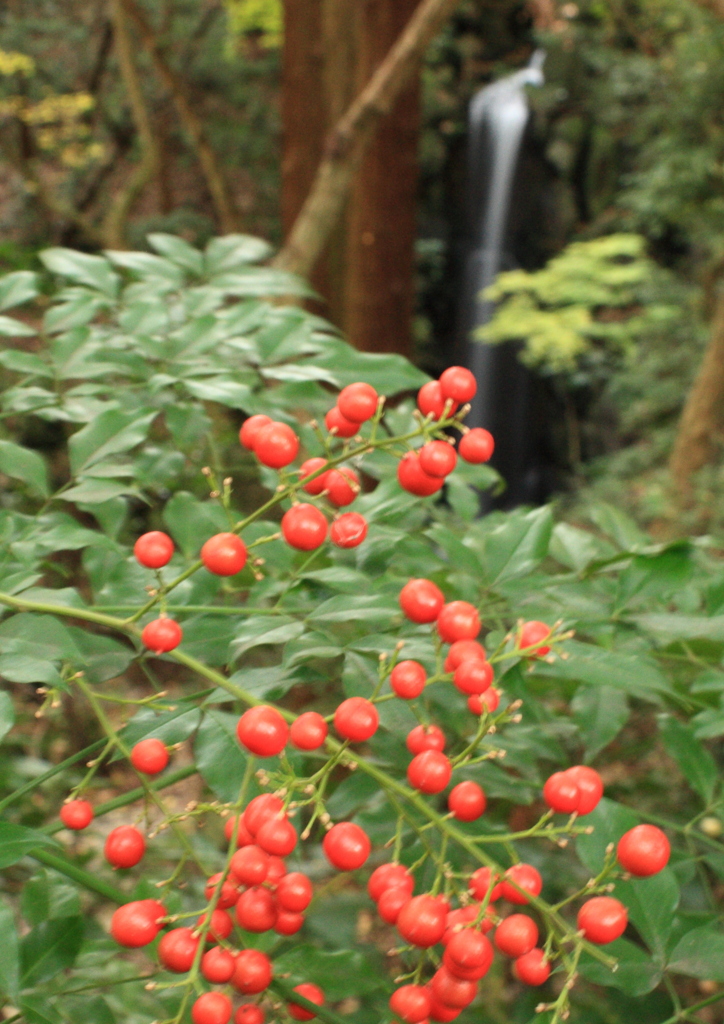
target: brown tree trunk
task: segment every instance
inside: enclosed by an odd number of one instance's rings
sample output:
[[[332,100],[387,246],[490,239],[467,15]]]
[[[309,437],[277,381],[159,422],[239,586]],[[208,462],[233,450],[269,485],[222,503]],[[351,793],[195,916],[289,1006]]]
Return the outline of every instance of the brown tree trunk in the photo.
[[[670,470],[680,496],[686,498],[691,492],[691,477],[697,471],[715,460],[721,451],[724,440],[724,293],[720,292],[717,299],[711,327],[711,337],[698,372],[686,400],[670,461]]]
[[[414,247],[416,232],[419,118],[419,71],[414,67],[410,83],[401,93],[367,148],[352,186],[347,237],[347,276],[343,326],[354,345],[366,351],[395,351],[410,355],[415,292],[414,269]],[[418,4],[418,0],[365,0],[361,3],[357,71],[360,92],[380,65],[405,27]]]

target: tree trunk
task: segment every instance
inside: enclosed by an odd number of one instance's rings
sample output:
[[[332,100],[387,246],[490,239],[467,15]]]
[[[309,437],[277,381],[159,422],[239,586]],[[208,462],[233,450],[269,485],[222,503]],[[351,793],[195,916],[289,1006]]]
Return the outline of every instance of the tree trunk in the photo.
[[[720,292],[717,298],[711,329],[711,336],[700,367],[686,400],[670,461],[670,470],[680,496],[686,499],[691,493],[691,476],[706,465],[716,460],[724,441],[724,293]]]
[[[410,83],[400,94],[389,114],[384,118],[365,153],[353,183],[350,201],[347,247],[347,276],[343,326],[353,344],[366,351],[394,351],[410,355],[415,292],[414,251],[416,228],[419,116],[419,68],[413,68]],[[405,27],[418,4],[418,0],[365,0],[361,5],[357,75],[360,91],[378,68]]]

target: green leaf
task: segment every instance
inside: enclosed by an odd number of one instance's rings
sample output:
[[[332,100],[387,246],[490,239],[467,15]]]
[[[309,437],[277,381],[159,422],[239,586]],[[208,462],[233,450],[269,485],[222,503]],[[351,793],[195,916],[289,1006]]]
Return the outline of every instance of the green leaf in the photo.
[[[106,258],[58,247],[48,249],[40,253],[40,257],[45,266],[52,272],[78,282],[96,290],[111,298],[115,298],[118,290],[119,278]]]
[[[16,1004],[18,999],[20,964],[18,935],[12,910],[4,900],[0,903],[0,932],[2,939],[0,946],[0,991]]]
[[[130,647],[110,637],[94,633],[75,627],[66,627],[79,652],[79,657],[74,660],[74,667],[82,668],[89,681],[95,684],[117,678],[124,672],[136,656],[136,652]]]
[[[0,311],[15,307],[35,298],[39,293],[38,275],[30,271],[18,271],[0,276]]]
[[[534,675],[576,680],[596,686],[606,686],[618,689],[629,695],[658,702],[661,694],[671,694],[671,685],[654,660],[646,655],[631,654],[570,640],[561,645],[562,651],[567,655],[567,659],[557,658],[554,663],[535,662]]]
[[[21,655],[7,654],[9,655],[0,655],[0,675],[11,682],[20,683],[42,683],[61,688],[66,688],[56,666],[52,662]]]
[[[564,565],[578,572],[583,572],[592,561],[613,557],[616,552],[615,548],[591,533],[565,523],[557,523],[553,530],[550,551],[551,556]]]
[[[606,849],[610,843],[616,844],[623,834],[638,824],[639,820],[635,813],[628,808],[604,797],[593,811],[585,817],[585,825],[593,827],[593,833],[576,836],[576,850],[579,858],[594,878],[599,873],[605,861]]]
[[[258,646],[283,644],[300,636],[305,630],[304,623],[281,616],[260,616],[246,621],[238,628],[232,646],[237,658],[246,651]]]
[[[206,714],[196,737],[194,745],[194,758],[199,772],[204,780],[221,800],[228,802],[237,801],[246,768],[246,758],[237,739],[236,730],[238,716],[210,709]]]
[[[528,575],[547,554],[553,527],[552,510],[546,506],[527,513],[511,515],[505,523],[490,532],[485,541],[485,562],[489,578],[494,584]]]
[[[37,355],[14,349],[6,349],[0,352],[0,364],[9,370],[27,375],[46,377],[53,377],[53,370]]]
[[[668,714],[660,714],[658,718],[659,727],[666,750],[674,758],[690,785],[700,796],[705,803],[710,803],[718,778],[718,770],[715,762],[710,753],[696,737],[692,728]]]
[[[133,746],[141,740],[150,737],[160,738],[168,747],[189,738],[197,728],[201,719],[201,711],[193,704],[180,702],[174,711],[157,712],[144,707],[132,717],[120,734],[126,745]]]
[[[710,923],[693,929],[682,937],[670,955],[668,969],[673,972],[711,981],[724,982],[724,934]]]
[[[228,531],[229,527],[228,519],[222,506],[210,500],[202,502],[189,492],[179,490],[165,505],[162,519],[186,558],[197,557],[201,546],[206,538],[220,532]]]
[[[384,987],[386,980],[378,963],[373,963],[360,950],[345,950],[325,951],[307,944],[300,944],[275,957],[275,970],[277,974],[291,974],[290,984],[294,985],[304,981],[311,981],[323,989],[328,1002],[337,1002],[346,998],[363,996]]]
[[[206,247],[205,260],[207,273],[212,276],[221,273],[240,269],[251,263],[256,263],[268,259],[274,250],[267,242],[253,236],[241,234],[230,234],[224,236],[211,239]]]
[[[82,504],[90,506],[103,504],[122,495],[131,495],[140,499],[144,500],[139,490],[132,482],[124,483],[114,479],[107,479],[89,476],[81,479],[79,483],[58,495],[62,500],[77,504]]]
[[[606,953],[618,960],[617,971],[613,971],[584,953],[580,962],[580,972],[588,980],[599,985],[616,988],[631,996],[642,996],[652,991],[660,982],[662,975],[661,967],[647,955],[645,951],[623,937],[606,946]]]
[[[24,1019],[30,1024],[65,1024],[64,1020],[55,1008],[49,1001],[47,997],[41,995],[37,996],[25,995],[20,1002],[20,1006]]]
[[[106,255],[115,265],[123,268],[143,279],[159,285],[163,290],[179,288],[183,283],[185,275],[180,267],[172,261],[149,253],[108,250]]]
[[[308,617],[309,623],[359,623],[385,625],[399,615],[399,607],[396,602],[380,595],[353,595],[335,596],[317,606]]]
[[[402,356],[391,354],[362,353],[339,339],[328,338],[325,345],[325,352],[315,358],[315,364],[331,371],[337,379],[339,388],[358,381],[369,383],[380,393],[390,396],[401,392],[419,389],[430,378]]]
[[[73,435],[69,442],[70,461],[72,474],[77,477],[83,469],[113,455],[128,451],[145,440],[157,412],[140,412],[124,413],[116,409],[109,409]]]
[[[41,832],[17,824],[6,822],[0,822],[0,868],[4,868],[16,863],[24,857],[28,852],[41,846],[53,846],[57,845],[50,837]]]
[[[592,506],[589,513],[592,520],[605,535],[609,537],[624,551],[636,551],[651,544],[649,538],[644,534],[630,517],[613,506],[606,503],[601,502]]]
[[[615,896],[622,901],[628,909],[629,919],[635,926],[654,957],[663,964],[665,951],[680,898],[679,887],[675,874],[670,868],[666,868],[653,876],[616,882]]]
[[[24,920],[32,926],[51,918],[65,918],[80,915],[81,911],[79,892],[60,875],[43,870],[25,883],[21,896],[21,912]]]
[[[316,294],[303,278],[291,273],[271,268],[249,266],[234,272],[229,272],[213,276],[209,281],[212,286],[228,295],[243,298],[262,298],[287,295],[310,298],[314,298]]]
[[[660,613],[628,616],[627,620],[635,624],[639,629],[651,634],[665,647],[676,640],[687,640],[704,639],[724,643],[724,615],[710,617]]]
[[[14,318],[0,315],[0,336],[7,337],[13,337],[34,336],[38,333],[34,328],[20,320]]]
[[[598,753],[616,737],[629,718],[629,710],[625,693],[608,686],[580,686],[571,703],[571,710],[579,728],[586,750],[586,762],[590,763]]]
[[[50,493],[49,489],[46,464],[42,457],[36,452],[7,440],[0,440],[0,472],[24,482],[33,490],[46,498]]]
[[[45,921],[31,930],[21,941],[22,983],[23,988],[29,988],[53,977],[61,971],[73,965],[82,945],[84,932],[84,919],[80,916],[74,916]]]
[[[204,257],[202,253],[180,237],[164,233],[152,233],[147,236],[150,245],[160,254],[166,257],[183,269],[196,276],[200,276],[204,270]]]
[[[0,691],[0,741],[4,738],[13,726],[15,721],[15,716],[13,703],[9,694],[4,691]]]
[[[186,620],[183,625],[184,635],[183,641],[185,653],[212,666],[226,665],[230,659],[230,645],[235,635],[235,622],[233,616],[199,615]]]

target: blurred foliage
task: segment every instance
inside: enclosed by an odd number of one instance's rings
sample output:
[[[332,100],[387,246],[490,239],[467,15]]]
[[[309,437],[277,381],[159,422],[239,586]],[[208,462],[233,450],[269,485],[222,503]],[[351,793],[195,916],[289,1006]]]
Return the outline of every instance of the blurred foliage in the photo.
[[[242,35],[251,33],[258,35],[261,45],[270,48],[280,47],[283,40],[283,8],[281,0],[225,0],[229,18],[229,26],[232,33]]]

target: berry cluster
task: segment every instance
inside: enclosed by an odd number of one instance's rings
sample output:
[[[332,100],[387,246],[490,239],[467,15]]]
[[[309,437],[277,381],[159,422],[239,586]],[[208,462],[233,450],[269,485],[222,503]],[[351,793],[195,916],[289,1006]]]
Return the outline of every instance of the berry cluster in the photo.
[[[371,871],[366,887],[383,923],[395,928],[403,944],[400,954],[416,963],[391,996],[390,1009],[403,1024],[453,1021],[472,1001],[497,952],[512,960],[514,976],[527,985],[542,985],[554,969],[569,970],[565,944],[607,944],[622,935],[627,926],[627,909],[608,892],[616,866],[639,878],[656,873],[669,861],[669,842],[659,828],[643,824],[624,834],[599,876],[588,884],[573,930],[540,899],[544,881],[534,864],[515,862],[506,868],[489,858],[466,827],[484,816],[489,802],[481,785],[460,773],[492,754],[480,746],[502,724],[519,720],[516,702],[500,710],[502,692],[493,685],[496,665],[506,658],[527,661],[549,657],[566,635],[542,621],[522,622],[489,654],[479,639],[483,627],[477,607],[465,600],[449,600],[433,580],[415,578],[401,587],[398,606],[413,626],[429,626],[437,661],[432,674],[417,660],[399,658],[403,643],[380,661],[379,684],[371,695],[347,697],[326,717],[313,709],[297,715],[267,704],[252,704],[237,721],[237,739],[248,756],[280,759],[256,775],[265,791],[246,802],[245,789],[224,826],[229,849],[224,869],[205,880],[206,908],[192,912],[193,924],[178,927],[161,900],[141,899],[124,904],[113,915],[110,932],[120,945],[133,949],[158,941],[158,959],[167,972],[188,975],[189,991],[205,983],[229,988],[198,993],[190,1012],[196,1024],[264,1024],[264,998],[275,982],[272,958],[244,938],[270,932],[287,937],[300,931],[314,894],[309,877],[285,862],[299,850],[298,816],[303,819],[300,839],[308,839],[317,825],[329,866],[344,873],[364,869],[373,850],[370,838],[356,821],[332,821],[323,799],[333,769],[365,769],[377,779],[400,811],[392,859]],[[281,519],[281,539],[296,550],[313,552],[328,539],[341,548],[357,547],[367,536],[367,522],[359,513],[338,511],[352,504],[361,490],[358,472],[342,462],[350,455],[346,442],[335,456],[333,442],[359,436],[365,423],[372,426],[359,451],[371,451],[384,402],[370,385],[357,383],[344,388],[326,418],[325,455],[307,458],[296,473],[288,469],[299,453],[300,441],[289,426],[259,414],[244,421],[239,441],[266,466],[281,471],[283,493],[293,501]],[[470,371],[452,366],[418,393],[421,446],[400,456],[398,483],[420,497],[438,492],[460,456],[471,462],[485,462],[493,451],[493,438],[484,430],[465,431],[459,419],[476,390]],[[548,777],[541,795],[548,810],[526,835],[558,840],[591,830],[577,822],[595,809],[603,794],[603,781],[592,767],[577,765]],[[380,726],[379,702],[396,699],[410,703],[420,721],[407,735],[406,785],[384,774],[350,746],[371,741]],[[449,752],[444,732],[416,702],[430,685],[451,686],[465,697],[475,719],[473,740]],[[223,578],[241,573],[250,558],[247,546],[237,532],[223,532],[204,541],[197,566]],[[147,841],[135,825],[122,825],[107,835],[105,857],[114,869],[131,869],[143,859]],[[160,572],[174,557],[174,543],[164,532],[152,531],[138,538],[134,551],[139,564],[159,573],[156,595],[163,609],[167,589]],[[170,752],[158,738],[139,741],[130,752],[131,765],[143,776],[156,776],[167,768]],[[157,655],[174,650],[182,640],[181,626],[163,613],[142,630],[142,643]],[[478,867],[457,874],[426,839],[426,826],[433,825],[474,857]],[[287,999],[286,1013],[294,1020],[311,1020],[326,1000],[320,987],[305,981]],[[78,796],[64,804],[60,817],[68,829],[85,829],[94,818],[91,804]],[[327,763],[308,777],[297,774],[285,752],[288,743],[301,753],[323,752]],[[419,841],[424,854],[413,864],[405,864],[406,836]],[[456,451],[443,431],[452,424],[463,432]],[[234,1011],[230,992],[253,997]],[[435,880],[414,894],[432,865]],[[565,825],[554,824],[555,813],[569,816]],[[298,502],[298,489],[313,500]]]

